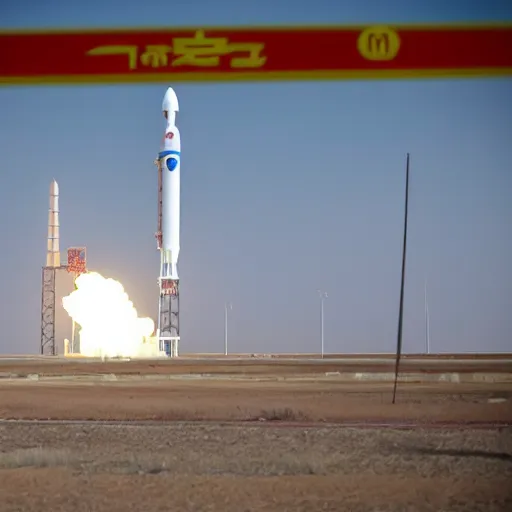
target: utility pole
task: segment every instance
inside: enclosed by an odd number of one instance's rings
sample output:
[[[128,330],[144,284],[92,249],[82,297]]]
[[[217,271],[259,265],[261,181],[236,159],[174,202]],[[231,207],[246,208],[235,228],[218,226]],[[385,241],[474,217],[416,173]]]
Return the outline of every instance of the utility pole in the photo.
[[[228,353],[228,309],[232,311],[232,304],[230,303],[225,303],[225,307],[224,326],[224,353],[227,357]]]
[[[402,348],[403,321],[404,303],[405,274],[406,270],[407,235],[408,231],[408,215],[409,193],[409,181],[410,159],[410,154],[407,152],[406,165],[405,194],[404,225],[403,232],[402,260],[401,279],[398,322],[397,341],[395,368],[394,384],[393,389],[392,404],[395,404],[399,370],[399,365],[401,356]]]
[[[320,298],[320,309],[321,331],[321,354],[322,360],[324,357],[324,301],[327,297],[327,293],[321,290],[317,290],[318,293]]]
[[[430,335],[429,314],[428,302],[427,289],[427,281],[425,278],[425,342],[426,354],[430,354]]]

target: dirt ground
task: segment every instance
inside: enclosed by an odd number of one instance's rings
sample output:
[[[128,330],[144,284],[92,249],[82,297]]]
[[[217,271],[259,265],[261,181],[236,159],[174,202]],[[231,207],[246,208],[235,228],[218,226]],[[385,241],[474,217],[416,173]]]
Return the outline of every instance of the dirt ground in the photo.
[[[172,360],[160,360],[146,361],[142,360],[122,361],[108,360],[104,362],[90,359],[68,359],[56,358],[14,360],[7,358],[0,359],[0,376],[11,374],[23,376],[34,374],[45,376],[67,375],[114,374],[120,375],[187,374],[240,375],[271,375],[280,376],[318,374],[329,372],[394,372],[394,360],[390,355],[382,356],[363,356],[366,360],[356,359],[344,356],[343,360],[329,359],[306,360],[299,358],[292,359],[270,358],[260,358],[250,359],[230,358],[194,360],[186,357]],[[453,372],[463,373],[476,372],[512,373],[512,362],[502,355],[498,360],[486,355],[474,356],[470,360],[469,356],[456,360],[438,356],[430,358],[409,357],[402,360],[400,366],[400,373],[430,373]]]
[[[392,404],[392,383],[382,385],[359,383],[298,381],[264,382],[253,380],[249,381],[197,379],[147,382],[38,382],[10,380],[0,381],[0,418],[7,419],[179,420],[189,421],[200,420],[228,421],[233,420],[272,420],[328,422],[376,420],[451,421],[490,421],[512,422],[512,384],[458,384],[440,383],[424,385],[403,383],[399,385],[396,404]]]
[[[5,512],[94,512],[171,511],[268,512],[365,511],[498,512],[512,510],[512,431],[508,429],[489,431],[467,429],[459,431],[421,430],[403,431],[342,428],[294,428],[214,426],[197,425],[131,426],[30,425],[0,424],[0,511]]]
[[[427,428],[432,422],[512,422],[512,384],[400,383],[396,404],[391,404],[392,384],[349,383],[312,377],[305,381],[217,378],[199,378],[150,381],[54,380],[0,379],[0,419],[113,420],[153,420],[154,424],[33,424],[0,422],[0,512],[146,512],[173,511],[265,512],[368,511],[494,512],[512,510],[512,428],[502,427],[486,430],[471,428]],[[346,421],[374,421],[423,422],[425,428],[409,430],[400,429],[348,428],[335,423]]]

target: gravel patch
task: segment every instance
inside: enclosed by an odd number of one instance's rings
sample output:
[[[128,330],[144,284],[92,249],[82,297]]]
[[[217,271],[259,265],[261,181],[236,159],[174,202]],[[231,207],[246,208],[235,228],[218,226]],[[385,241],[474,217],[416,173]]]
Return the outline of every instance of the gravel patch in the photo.
[[[180,511],[261,512],[372,511],[467,512],[474,511],[497,512],[512,511],[512,429],[480,430],[467,429],[455,430],[426,429],[412,430],[301,427],[192,425],[132,426],[1,424],[0,429],[0,478],[1,512],[85,512]]]

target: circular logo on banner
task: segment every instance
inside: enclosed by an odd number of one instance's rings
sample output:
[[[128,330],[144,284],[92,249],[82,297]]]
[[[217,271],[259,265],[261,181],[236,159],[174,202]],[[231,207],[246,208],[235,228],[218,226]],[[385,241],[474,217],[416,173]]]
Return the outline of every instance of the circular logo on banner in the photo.
[[[173,139],[174,135],[174,133],[172,132],[168,132],[167,134],[166,132],[165,138],[168,139]]]
[[[395,58],[400,48],[400,39],[397,33],[391,28],[384,26],[373,26],[362,31],[357,42],[357,46],[360,54],[367,60],[380,61],[388,61]]]

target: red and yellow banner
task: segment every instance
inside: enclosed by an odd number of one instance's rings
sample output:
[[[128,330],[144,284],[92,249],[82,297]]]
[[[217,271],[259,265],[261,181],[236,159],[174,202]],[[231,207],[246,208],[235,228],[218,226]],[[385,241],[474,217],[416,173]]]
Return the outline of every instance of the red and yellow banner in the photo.
[[[162,82],[194,81],[364,79],[438,77],[460,77],[512,75],[512,28],[512,24],[479,25],[400,26],[390,25],[315,27],[117,29],[36,32],[0,31],[0,84]]]

